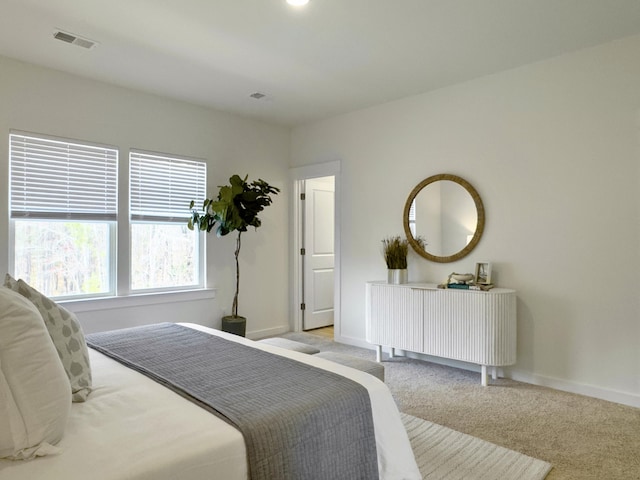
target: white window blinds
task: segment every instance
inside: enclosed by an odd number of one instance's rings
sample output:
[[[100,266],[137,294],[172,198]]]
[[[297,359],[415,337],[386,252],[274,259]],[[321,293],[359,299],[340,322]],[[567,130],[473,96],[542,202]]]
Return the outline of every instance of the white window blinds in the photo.
[[[117,220],[117,171],[118,153],[116,149],[61,140],[17,134],[10,134],[10,188],[11,218],[67,219],[78,220]]]
[[[190,200],[195,200],[196,206],[201,207],[206,195],[206,163],[202,161],[191,160],[137,151],[130,151],[130,206],[131,220],[138,221],[174,222],[180,223],[186,222],[190,214]]]

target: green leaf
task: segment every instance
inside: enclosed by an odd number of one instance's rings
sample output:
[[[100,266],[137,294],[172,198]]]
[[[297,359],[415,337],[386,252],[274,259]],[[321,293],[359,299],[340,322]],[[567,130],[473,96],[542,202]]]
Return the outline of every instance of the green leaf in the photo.
[[[216,200],[208,198],[203,201],[203,210],[205,214],[199,217],[196,211],[186,225],[193,227],[198,226],[200,230],[205,230],[209,232],[215,228],[217,236],[224,236],[234,231],[243,232],[249,227],[257,228],[262,225],[258,215],[267,206],[271,205],[272,201],[271,195],[277,194],[281,189],[271,186],[262,179],[247,183],[248,175],[243,178],[238,175],[234,175],[229,178],[229,185],[220,185]],[[190,209],[194,202],[192,201]]]

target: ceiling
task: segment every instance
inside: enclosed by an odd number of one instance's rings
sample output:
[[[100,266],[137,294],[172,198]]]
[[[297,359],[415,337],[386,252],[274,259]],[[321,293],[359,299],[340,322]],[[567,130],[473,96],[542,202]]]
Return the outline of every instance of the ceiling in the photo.
[[[293,126],[431,90],[627,36],[640,32],[640,0],[313,0],[304,8],[289,7],[283,0],[0,0],[0,54],[78,75],[284,125]],[[95,48],[88,50],[53,39],[55,28],[100,42]],[[257,91],[267,96],[258,100],[249,96]]]

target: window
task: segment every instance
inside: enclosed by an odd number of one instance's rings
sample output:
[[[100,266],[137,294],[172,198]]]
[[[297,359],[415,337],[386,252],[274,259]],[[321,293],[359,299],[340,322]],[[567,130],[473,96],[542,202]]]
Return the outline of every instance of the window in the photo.
[[[14,255],[12,259],[14,274],[48,296],[58,297],[111,295],[115,292],[115,234],[117,215],[117,177],[118,151],[113,148],[77,142],[16,133],[10,133],[10,214]]]
[[[408,221],[410,230],[413,237],[416,238],[418,237],[416,231],[416,202],[415,197],[411,204],[408,214]]]
[[[202,287],[204,283],[203,257],[204,253],[202,234],[187,229],[187,221],[190,215],[189,205],[192,199],[201,205],[206,195],[206,162],[136,151],[130,151],[130,164],[131,264],[131,290],[168,289]]]
[[[10,231],[13,273],[48,296],[58,299],[115,296],[117,283],[127,292],[180,290],[204,287],[204,236],[187,228],[191,199],[201,205],[206,193],[206,162],[138,151],[130,151],[130,172],[118,170],[118,149],[89,143],[16,132],[10,132]],[[129,173],[129,216],[119,220],[129,222],[130,242],[116,247],[116,231],[118,223],[118,176]],[[117,254],[129,255],[129,278],[116,279]]]

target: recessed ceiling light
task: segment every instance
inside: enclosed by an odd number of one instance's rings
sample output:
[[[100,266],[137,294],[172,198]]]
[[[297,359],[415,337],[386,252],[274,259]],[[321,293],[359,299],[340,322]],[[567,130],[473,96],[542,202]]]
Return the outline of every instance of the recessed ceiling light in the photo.
[[[309,0],[286,0],[289,5],[296,6],[303,6],[309,3]]]

